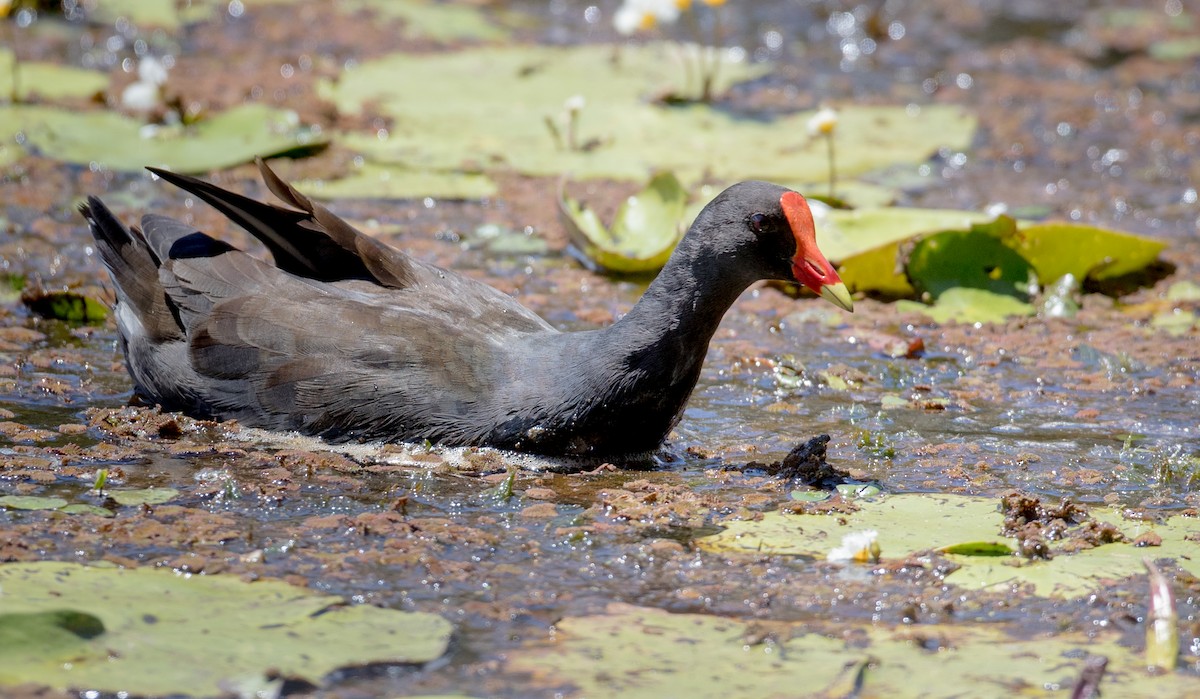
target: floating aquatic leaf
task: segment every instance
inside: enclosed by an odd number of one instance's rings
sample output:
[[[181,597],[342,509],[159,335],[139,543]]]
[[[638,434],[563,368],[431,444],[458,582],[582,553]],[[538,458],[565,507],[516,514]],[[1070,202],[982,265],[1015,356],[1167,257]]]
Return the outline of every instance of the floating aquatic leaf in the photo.
[[[366,8],[382,17],[402,20],[405,25],[404,35],[410,38],[427,38],[443,42],[465,40],[497,40],[507,38],[511,32],[490,22],[478,8],[470,5],[422,0],[409,0],[403,3],[392,0],[343,0],[337,5],[344,11],[355,12]]]
[[[118,504],[126,506],[151,505],[165,503],[178,496],[180,491],[172,488],[144,488],[146,489],[112,490],[108,491],[108,496]]]
[[[164,570],[104,568],[53,562],[0,564],[5,613],[36,614],[67,609],[98,619],[105,631],[91,640],[75,631],[78,641],[56,634],[43,646],[0,644],[0,688],[32,683],[62,692],[83,687],[105,693],[125,692],[138,696],[155,695],[215,696],[224,693],[226,682],[267,682],[267,675],[318,683],[336,668],[377,663],[424,663],[444,654],[452,630],[448,622],[433,614],[402,612],[365,605],[345,606],[342,600],[277,581],[246,582],[234,576],[210,575],[179,576]]]
[[[88,645],[87,641],[104,633],[104,626],[100,619],[87,613],[63,609],[35,612],[10,612],[0,613],[0,668],[10,663],[24,662],[30,658],[67,657],[84,650]],[[4,670],[0,669],[0,686],[3,686]]]
[[[938,550],[943,553],[970,556],[1011,556],[1014,552],[1012,547],[1005,543],[997,541],[978,541],[976,542],[967,542],[944,547]]]
[[[349,134],[338,141],[376,160],[438,171],[512,169],[526,174],[640,180],[651,170],[670,170],[689,183],[709,171],[729,180],[756,178],[792,182],[811,182],[823,179],[827,167],[823,145],[810,141],[806,130],[807,112],[768,120],[744,118],[704,105],[664,107],[646,97],[678,86],[684,63],[678,45],[654,44],[645,46],[511,47],[484,48],[433,54],[398,54],[364,63],[344,72],[336,83],[324,83],[319,90],[344,113],[357,114],[369,108],[393,119],[393,126],[383,140],[376,134]],[[840,112],[838,171],[847,178],[897,162],[921,162],[940,147],[965,148],[975,130],[975,120],[958,107],[926,105],[916,115],[903,107],[863,107],[848,107]],[[593,146],[579,149],[561,148],[547,132],[544,119],[561,114],[563,101],[576,94],[587,100],[578,117],[579,141]],[[768,68],[724,55],[717,89],[763,74]]]
[[[1040,279],[1047,283],[1072,273],[1077,279],[1109,279],[1140,270],[1154,261],[1166,246],[1164,242],[1128,233],[1113,231],[1087,225],[1059,222],[1050,222],[1021,227],[1016,234],[1005,242],[1032,264]]]
[[[1073,686],[1089,655],[1105,655],[1111,664],[1103,685],[1106,694],[1137,699],[1191,695],[1197,682],[1190,672],[1148,677],[1139,654],[1121,645],[1119,632],[1041,634],[1031,639],[1024,630],[993,624],[972,626],[927,624],[889,628],[879,623],[857,627],[842,621],[828,634],[812,631],[812,622],[772,622],[773,633],[763,642],[749,642],[760,630],[754,623],[701,614],[676,613],[611,603],[604,614],[563,619],[555,624],[554,642],[509,652],[507,670],[541,676],[551,686],[570,684],[583,696],[632,698],[687,697],[698,699],[741,697],[847,696],[938,699],[956,697],[1066,696],[1066,688]],[[854,686],[846,693],[844,671],[849,666],[854,673]],[[871,670],[862,673],[861,666],[869,661]]]
[[[1159,535],[1162,544],[1150,550],[1125,542],[1111,543],[1075,552],[1054,550],[1051,561],[1026,561],[1013,556],[979,555],[980,542],[1007,547],[1000,533],[1004,518],[994,499],[942,494],[899,494],[872,500],[858,500],[859,510],[834,517],[827,515],[767,513],[758,521],[728,521],[723,532],[696,540],[700,548],[721,553],[745,552],[760,555],[787,554],[823,557],[831,541],[839,541],[847,533],[863,530],[877,530],[889,558],[935,549],[951,556],[961,567],[946,578],[948,582],[969,588],[1007,588],[1015,584],[1027,584],[1043,595],[1080,595],[1096,588],[1098,579],[1116,579],[1141,574],[1144,556],[1175,559],[1176,564],[1196,574],[1200,572],[1200,557],[1194,557],[1195,537],[1200,536],[1200,520],[1179,516],[1157,523],[1124,520],[1118,511],[1108,508],[1090,508],[1090,518],[1116,526],[1131,541],[1147,530]]]
[[[920,312],[938,323],[958,322],[963,323],[1001,323],[1012,317],[1029,316],[1034,314],[1034,307],[1030,304],[1010,296],[979,289],[956,287],[944,291],[933,305],[910,301],[901,301],[896,304],[897,310],[903,312]]]
[[[112,517],[116,514],[108,509],[103,507],[82,503],[75,503],[63,506],[57,511],[67,514],[88,514],[97,515],[103,517]]]
[[[67,505],[67,501],[61,498],[53,497],[31,496],[4,495],[0,497],[0,507],[23,510],[55,510],[63,507]]]
[[[54,100],[66,98],[89,98],[105,90],[110,82],[108,76],[98,71],[76,68],[55,63],[22,61],[16,71],[20,98],[26,100],[36,97],[46,100]],[[0,95],[10,96],[12,92],[13,66],[13,52],[9,49],[0,49]]]
[[[374,163],[368,160],[353,170],[351,174],[340,178],[323,180],[306,180],[295,183],[298,188],[305,193],[321,199],[350,198],[371,198],[404,199],[427,197],[442,199],[479,199],[493,196],[499,191],[494,181],[486,175],[478,173],[445,171],[416,170],[399,165]]]
[[[982,213],[956,210],[886,207],[851,210],[847,211],[813,209],[818,231],[818,242],[829,259],[844,262],[853,256],[910,239],[917,235],[949,230],[965,230],[976,224],[987,222],[991,217]]]
[[[919,294],[927,294],[935,300],[948,289],[963,287],[982,290],[1023,300],[1027,298],[1032,267],[1023,257],[1003,242],[1002,238],[1016,232],[1016,222],[1006,217],[1000,217],[994,223],[978,224],[967,231],[946,231],[922,237],[915,244],[910,254],[905,268],[909,281]]]
[[[1200,38],[1190,37],[1151,43],[1149,50],[1150,56],[1158,60],[1177,61],[1191,60],[1200,56]]]
[[[1188,301],[1195,302],[1200,301],[1200,285],[1187,280],[1174,283],[1167,289],[1166,298],[1169,301]]]
[[[27,293],[22,296],[22,300],[28,308],[42,317],[73,322],[99,322],[107,318],[108,308],[102,303],[94,299],[69,291]]]
[[[18,105],[0,110],[0,136],[9,128],[23,131],[27,139],[27,147],[45,156],[69,162],[127,171],[140,171],[149,164],[185,173],[201,173],[250,161],[257,155],[268,157],[323,147],[325,141],[300,125],[294,113],[256,104],[245,104],[205,118],[190,126],[152,127],[116,113],[99,111],[71,111],[42,106]]]
[[[687,195],[677,178],[672,173],[658,173],[642,191],[626,199],[619,208],[611,228],[606,228],[593,211],[563,193],[559,200],[561,218],[573,244],[600,268],[620,273],[634,273],[655,271],[665,263],[682,234],[682,223]]]

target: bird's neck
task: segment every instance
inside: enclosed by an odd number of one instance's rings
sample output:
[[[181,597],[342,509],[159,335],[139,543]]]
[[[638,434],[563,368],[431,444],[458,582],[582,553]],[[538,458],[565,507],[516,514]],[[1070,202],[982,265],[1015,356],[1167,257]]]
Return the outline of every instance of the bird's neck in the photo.
[[[615,344],[613,351],[623,355],[629,369],[662,388],[683,381],[694,383],[705,357],[709,343],[723,316],[743,291],[755,280],[738,274],[735,269],[723,269],[707,250],[690,237],[685,237],[666,265],[633,309],[608,330],[609,340]]]

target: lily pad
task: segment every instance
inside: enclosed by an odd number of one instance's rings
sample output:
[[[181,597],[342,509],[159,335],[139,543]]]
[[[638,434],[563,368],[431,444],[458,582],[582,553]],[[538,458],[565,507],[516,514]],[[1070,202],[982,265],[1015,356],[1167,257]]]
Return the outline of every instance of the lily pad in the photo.
[[[1047,282],[1056,280],[1069,273],[1080,279],[1109,279],[1140,270],[1153,262],[1166,247],[1166,243],[1141,236],[1073,223],[1052,222],[1022,227],[1006,243],[1032,264],[1040,279]]]
[[[824,146],[807,137],[807,112],[768,120],[740,117],[705,105],[666,107],[647,98],[677,88],[686,72],[678,44],[652,44],[644,46],[493,47],[434,54],[399,54],[364,63],[344,73],[336,83],[322,83],[319,91],[344,113],[359,114],[368,108],[392,119],[393,127],[383,140],[376,134],[348,134],[339,141],[379,162],[401,163],[417,169],[449,170],[514,169],[525,174],[641,180],[652,170],[673,170],[683,181],[695,181],[708,171],[728,180],[753,178],[796,182],[821,181],[827,168]],[[969,144],[976,120],[956,106],[927,106],[914,115],[903,107],[849,107],[839,114],[838,173],[847,178],[897,162],[921,162],[940,147],[961,148]],[[578,142],[590,147],[562,148],[546,128],[546,118],[560,119],[565,99],[582,95],[586,104],[577,115]],[[768,69],[725,54],[717,89],[764,74]]]
[[[897,311],[922,313],[938,323],[943,324],[951,322],[968,323],[1001,323],[1013,317],[1032,316],[1035,311],[1034,306],[1011,296],[974,288],[956,287],[944,291],[932,306],[913,301],[899,301],[896,305]]]
[[[507,38],[511,32],[490,22],[480,10],[472,5],[424,0],[409,0],[403,3],[392,0],[342,0],[339,4],[339,9],[350,12],[368,9],[380,17],[402,20],[405,25],[404,35],[409,38],[426,38],[442,42],[465,40],[478,40],[487,41]]]
[[[222,694],[227,686],[265,683],[268,674],[317,684],[334,669],[376,663],[424,663],[444,654],[452,630],[448,622],[433,614],[401,612],[364,605],[346,606],[341,599],[268,579],[249,584],[234,576],[207,575],[180,576],[165,570],[104,568],[53,562],[0,564],[0,580],[7,613],[38,614],[68,610],[97,618],[105,631],[94,638],[75,641],[59,636],[39,647],[12,642],[0,646],[0,687],[31,683],[61,691],[81,688],[138,695],[212,696]]]
[[[58,609],[31,613],[0,613],[0,662],[13,662],[18,654],[25,656],[31,655],[67,657],[86,648],[88,640],[104,633],[104,626],[100,619],[92,615],[71,610]]]
[[[20,98],[26,100],[36,97],[47,100],[70,98],[88,98],[104,91],[110,82],[108,76],[100,72],[45,62],[22,61],[17,69],[17,75]],[[0,49],[0,95],[7,97],[12,94],[13,65],[13,52],[9,49]]]
[[[1142,574],[1144,557],[1170,558],[1193,574],[1200,574],[1200,557],[1195,556],[1195,539],[1200,536],[1200,520],[1178,516],[1160,524],[1125,520],[1112,508],[1093,508],[1088,511],[1093,520],[1112,523],[1132,541],[1145,531],[1153,531],[1163,540],[1160,546],[1145,549],[1122,541],[1072,553],[1052,548],[1054,556],[1051,560],[1028,561],[1015,557],[978,556],[977,550],[1016,548],[1000,534],[1004,521],[996,499],[942,494],[904,494],[856,502],[860,509],[850,514],[821,515],[766,513],[760,521],[729,521],[724,531],[698,540],[700,548],[721,553],[747,552],[757,555],[788,554],[824,558],[828,550],[847,533],[863,530],[876,530],[883,558],[902,558],[919,551],[940,550],[962,567],[947,577],[947,582],[971,588],[1008,588],[1014,585],[1029,585],[1040,595],[1074,596],[1092,591],[1100,579],[1117,579]],[[960,546],[973,553],[964,556]]]
[[[997,231],[1014,232],[1016,225],[1013,220],[1001,216],[995,223],[978,225],[967,231],[947,231],[920,238],[915,244],[909,256],[905,269],[910,282],[918,293],[936,299],[947,290],[961,287],[984,290],[992,293],[1026,300],[1033,267],[1017,252],[1004,244]]]
[[[880,624],[850,629],[843,623],[828,635],[811,631],[811,623],[772,622],[770,638],[759,643],[748,639],[761,635],[762,628],[754,623],[697,614],[680,614],[613,603],[604,614],[563,619],[555,625],[554,642],[510,653],[507,670],[530,673],[551,684],[574,684],[581,696],[635,699],[674,696],[695,698],[829,696],[948,698],[966,696],[996,697],[1058,695],[1046,688],[1071,688],[1090,655],[1104,655],[1110,662],[1100,687],[1105,695],[1148,699],[1164,696],[1187,696],[1195,690],[1195,678],[1187,673],[1148,676],[1139,653],[1121,645],[1118,633],[1066,633],[1030,638],[1020,630],[995,625],[975,626],[926,624],[889,629]]]
[[[595,212],[563,193],[559,200],[560,217],[572,243],[600,268],[620,273],[635,273],[655,271],[663,266],[683,233],[683,217],[688,195],[672,173],[658,173],[642,191],[626,199],[617,211],[611,229],[604,226]]]
[[[300,125],[294,112],[273,109],[260,104],[245,104],[205,118],[190,126],[154,127],[112,112],[92,111],[77,112],[48,107],[18,105],[0,109],[0,135],[24,131],[28,148],[46,156],[67,162],[128,171],[140,171],[149,164],[185,173],[201,173],[250,161],[257,155],[268,157],[324,147],[325,141]]]
[[[479,199],[493,196],[499,191],[494,181],[485,174],[465,172],[420,170],[393,164],[383,164],[366,161],[347,176],[328,180],[306,180],[295,183],[298,188],[305,193],[321,199],[355,198],[409,199],[423,197],[432,197],[440,199]]]
[[[71,322],[99,322],[107,318],[108,308],[102,303],[92,298],[68,291],[59,291],[55,292],[42,292],[24,295],[22,299],[26,306],[35,313],[43,317]]]
[[[151,505],[164,503],[173,499],[179,495],[179,491],[172,488],[147,488],[143,489],[117,490],[107,491],[108,496],[118,504],[126,506]]]
[[[67,501],[61,498],[53,497],[31,496],[4,495],[0,497],[0,507],[22,510],[54,510],[59,509],[67,505]]]
[[[818,244],[829,259],[836,261],[846,261],[853,256],[887,245],[905,241],[918,235],[950,230],[966,230],[975,224],[986,222],[992,218],[985,213],[955,210],[891,207],[838,210],[814,207],[814,217],[818,232]]]

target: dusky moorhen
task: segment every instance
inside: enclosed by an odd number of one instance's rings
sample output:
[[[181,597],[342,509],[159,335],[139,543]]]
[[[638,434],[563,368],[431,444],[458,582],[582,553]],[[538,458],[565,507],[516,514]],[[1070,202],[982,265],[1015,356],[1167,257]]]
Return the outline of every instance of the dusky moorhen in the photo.
[[[94,196],[81,206],[116,288],[115,314],[129,371],[140,394],[167,409],[276,430],[294,430],[335,440],[429,441],[444,445],[482,445],[553,455],[607,455],[654,451],[678,420],[699,375],[710,340],[725,312],[752,282],[767,279],[799,282],[849,312],[853,306],[846,288],[817,246],[811,211],[802,195],[766,182],[743,182],[727,189],[704,208],[659,275],[631,311],[607,329],[562,333],[508,296],[487,285],[411,257],[364,234],[294,189],[259,160],[258,165],[269,189],[291,209],[262,203],[187,176],[151,169],[156,175],[203,199],[262,241],[275,258],[271,265],[180,222],[153,213],[143,216],[141,228],[127,228]]]

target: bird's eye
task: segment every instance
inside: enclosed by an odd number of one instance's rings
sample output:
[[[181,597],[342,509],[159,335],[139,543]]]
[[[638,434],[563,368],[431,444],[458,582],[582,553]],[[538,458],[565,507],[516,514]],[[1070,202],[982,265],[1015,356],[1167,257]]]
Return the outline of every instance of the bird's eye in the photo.
[[[761,213],[755,213],[748,217],[748,224],[752,231],[756,233],[762,233],[768,225],[768,217]]]

